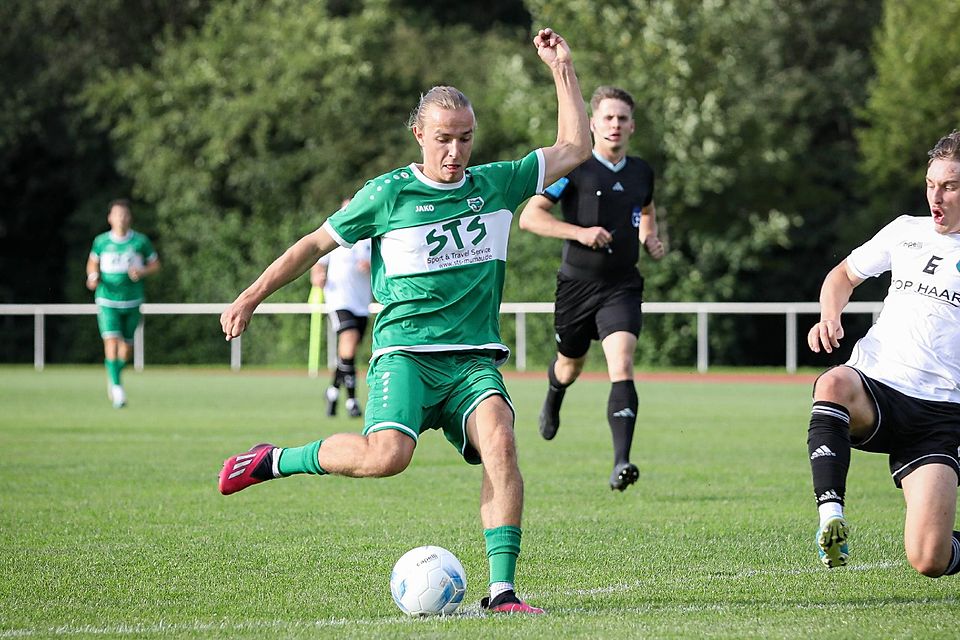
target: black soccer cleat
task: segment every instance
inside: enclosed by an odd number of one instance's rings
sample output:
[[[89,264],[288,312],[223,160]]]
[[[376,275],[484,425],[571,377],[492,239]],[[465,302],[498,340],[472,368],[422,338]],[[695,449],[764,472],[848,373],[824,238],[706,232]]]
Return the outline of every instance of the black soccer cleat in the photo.
[[[622,492],[629,486],[635,483],[639,477],[639,471],[636,465],[629,462],[626,462],[616,465],[610,477],[610,486],[611,490],[618,490]]]
[[[327,402],[327,407],[326,414],[328,417],[332,417],[336,416],[337,410],[337,403],[339,396],[339,389],[330,385],[327,389],[325,394]]]
[[[560,418],[559,414],[560,408],[566,389],[557,389],[551,385],[548,388],[548,392],[541,410],[539,417],[539,431],[542,437],[546,440],[552,440],[555,436],[560,425]]]
[[[356,399],[352,398],[348,398],[346,401],[346,409],[349,416],[353,418],[357,418],[362,416],[362,411],[359,403]]]

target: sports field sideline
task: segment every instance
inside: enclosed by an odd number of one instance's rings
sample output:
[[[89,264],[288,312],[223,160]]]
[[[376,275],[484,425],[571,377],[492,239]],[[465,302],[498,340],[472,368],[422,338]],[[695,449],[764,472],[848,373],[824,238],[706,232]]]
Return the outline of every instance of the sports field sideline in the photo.
[[[310,379],[300,372],[202,370],[154,367],[125,375],[130,406],[115,411],[107,399],[102,367],[1,366],[0,371],[0,439],[6,456],[0,474],[0,638],[116,637],[241,638],[419,638],[463,636],[501,638],[729,638],[888,637],[956,638],[960,604],[955,582],[916,575],[902,555],[902,495],[892,487],[883,456],[853,453],[847,510],[853,530],[850,567],[828,571],[817,563],[813,540],[816,523],[805,443],[812,376],[640,375],[640,417],[633,455],[642,479],[622,495],[607,489],[611,450],[604,414],[608,385],[594,375],[570,388],[557,439],[544,443],[535,427],[545,382],[536,374],[508,375],[508,385],[518,412],[517,438],[526,485],[526,506],[518,588],[526,599],[549,610],[544,617],[483,617],[476,603],[485,591],[486,564],[477,509],[480,469],[465,465],[437,431],[424,434],[410,468],[401,476],[379,480],[299,477],[255,487],[229,498],[218,495],[215,479],[225,456],[265,440],[296,446],[337,431],[360,429],[359,421],[323,416],[325,378]],[[387,585],[392,564],[405,550],[421,544],[443,545],[461,558],[468,575],[467,604],[452,618],[406,619],[392,603]]]

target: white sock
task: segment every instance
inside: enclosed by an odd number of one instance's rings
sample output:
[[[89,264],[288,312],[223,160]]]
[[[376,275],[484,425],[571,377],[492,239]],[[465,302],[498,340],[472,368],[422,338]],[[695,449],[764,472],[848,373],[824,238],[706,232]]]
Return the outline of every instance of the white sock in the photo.
[[[843,517],[843,507],[840,503],[831,501],[822,504],[818,506],[821,527],[829,520],[836,517]]]
[[[507,591],[514,590],[514,584],[507,582],[495,582],[490,584],[490,598],[491,602],[500,594]]]

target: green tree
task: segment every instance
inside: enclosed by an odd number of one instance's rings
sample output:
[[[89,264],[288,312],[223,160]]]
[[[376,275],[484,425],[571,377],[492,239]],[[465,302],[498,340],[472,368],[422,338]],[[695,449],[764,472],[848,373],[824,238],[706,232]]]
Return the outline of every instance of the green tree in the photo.
[[[906,212],[920,213],[926,211],[922,188],[926,167],[926,153],[941,136],[960,126],[960,70],[954,62],[960,55],[960,43],[955,32],[960,16],[960,4],[950,0],[933,0],[919,3],[900,0],[887,0],[884,5],[883,21],[876,33],[875,55],[876,75],[869,84],[869,96],[862,112],[863,126],[856,132],[860,145],[862,175],[871,192],[870,205],[860,217],[854,231],[859,237],[867,230],[876,230],[897,215]]]
[[[184,301],[229,301],[294,239],[314,228],[366,179],[418,159],[419,150],[404,124],[420,93],[435,84],[455,84],[473,99],[479,122],[475,162],[519,155],[538,145],[548,144],[556,123],[541,121],[539,101],[527,101],[535,91],[531,67],[549,80],[523,32],[495,30],[480,35],[464,25],[424,30],[384,0],[368,0],[348,14],[332,15],[323,3],[303,0],[244,0],[216,5],[201,28],[180,40],[163,41],[151,66],[106,74],[83,94],[90,114],[98,114],[119,151],[119,170],[133,181],[135,196],[155,205],[170,276],[175,275]],[[305,301],[307,284],[280,291],[272,300]],[[303,358],[303,345],[284,338],[289,347],[279,358]],[[273,344],[246,350],[250,357],[266,359]]]
[[[210,3],[206,0],[188,0],[172,3],[161,0],[104,0],[96,2],[76,2],[65,0],[9,0],[0,4],[3,36],[0,40],[0,188],[0,302],[36,302],[91,301],[83,282],[83,267],[93,234],[104,230],[106,202],[127,193],[129,185],[114,169],[112,151],[106,136],[85,118],[76,98],[84,83],[104,69],[115,69],[142,63],[153,54],[153,40],[159,33],[175,34],[198,22]],[[81,340],[62,322],[50,323],[47,333],[52,358],[72,359],[81,353],[92,357],[100,347],[97,340]],[[0,319],[0,330],[6,338],[0,347],[3,361],[30,361],[33,327],[7,316]],[[150,226],[150,212],[141,208],[137,212],[138,226]],[[96,327],[88,317],[80,332],[91,336]]]
[[[870,72],[868,37],[877,15],[873,2],[859,1],[838,6],[826,0],[798,4],[781,0],[734,0],[707,2],[696,0],[573,0],[563,3],[527,0],[535,23],[551,24],[575,43],[585,91],[600,83],[623,85],[638,98],[634,152],[652,162],[658,174],[656,200],[672,253],[661,264],[646,264],[647,300],[789,300],[814,298],[821,279],[836,252],[837,211],[855,200],[853,172],[853,111],[863,102],[862,88]],[[722,362],[783,362],[782,343],[768,341],[769,330],[761,324],[746,325],[722,318],[712,322],[712,351]],[[641,338],[643,360],[655,363],[693,363],[692,318],[656,319]]]

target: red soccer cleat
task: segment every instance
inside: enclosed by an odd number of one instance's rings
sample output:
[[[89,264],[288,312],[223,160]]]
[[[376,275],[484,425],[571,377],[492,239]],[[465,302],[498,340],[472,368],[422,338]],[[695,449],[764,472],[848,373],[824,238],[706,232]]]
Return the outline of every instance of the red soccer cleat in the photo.
[[[225,460],[223,467],[219,475],[219,490],[224,495],[229,495],[258,483],[281,476],[277,467],[280,449],[271,444],[263,443],[254,446],[247,452],[235,455]]]
[[[485,597],[481,601],[481,608],[487,611],[495,613],[509,613],[532,614],[536,615],[545,613],[544,609],[531,606],[517,597],[513,591],[507,591],[497,596],[491,605],[490,599]]]

